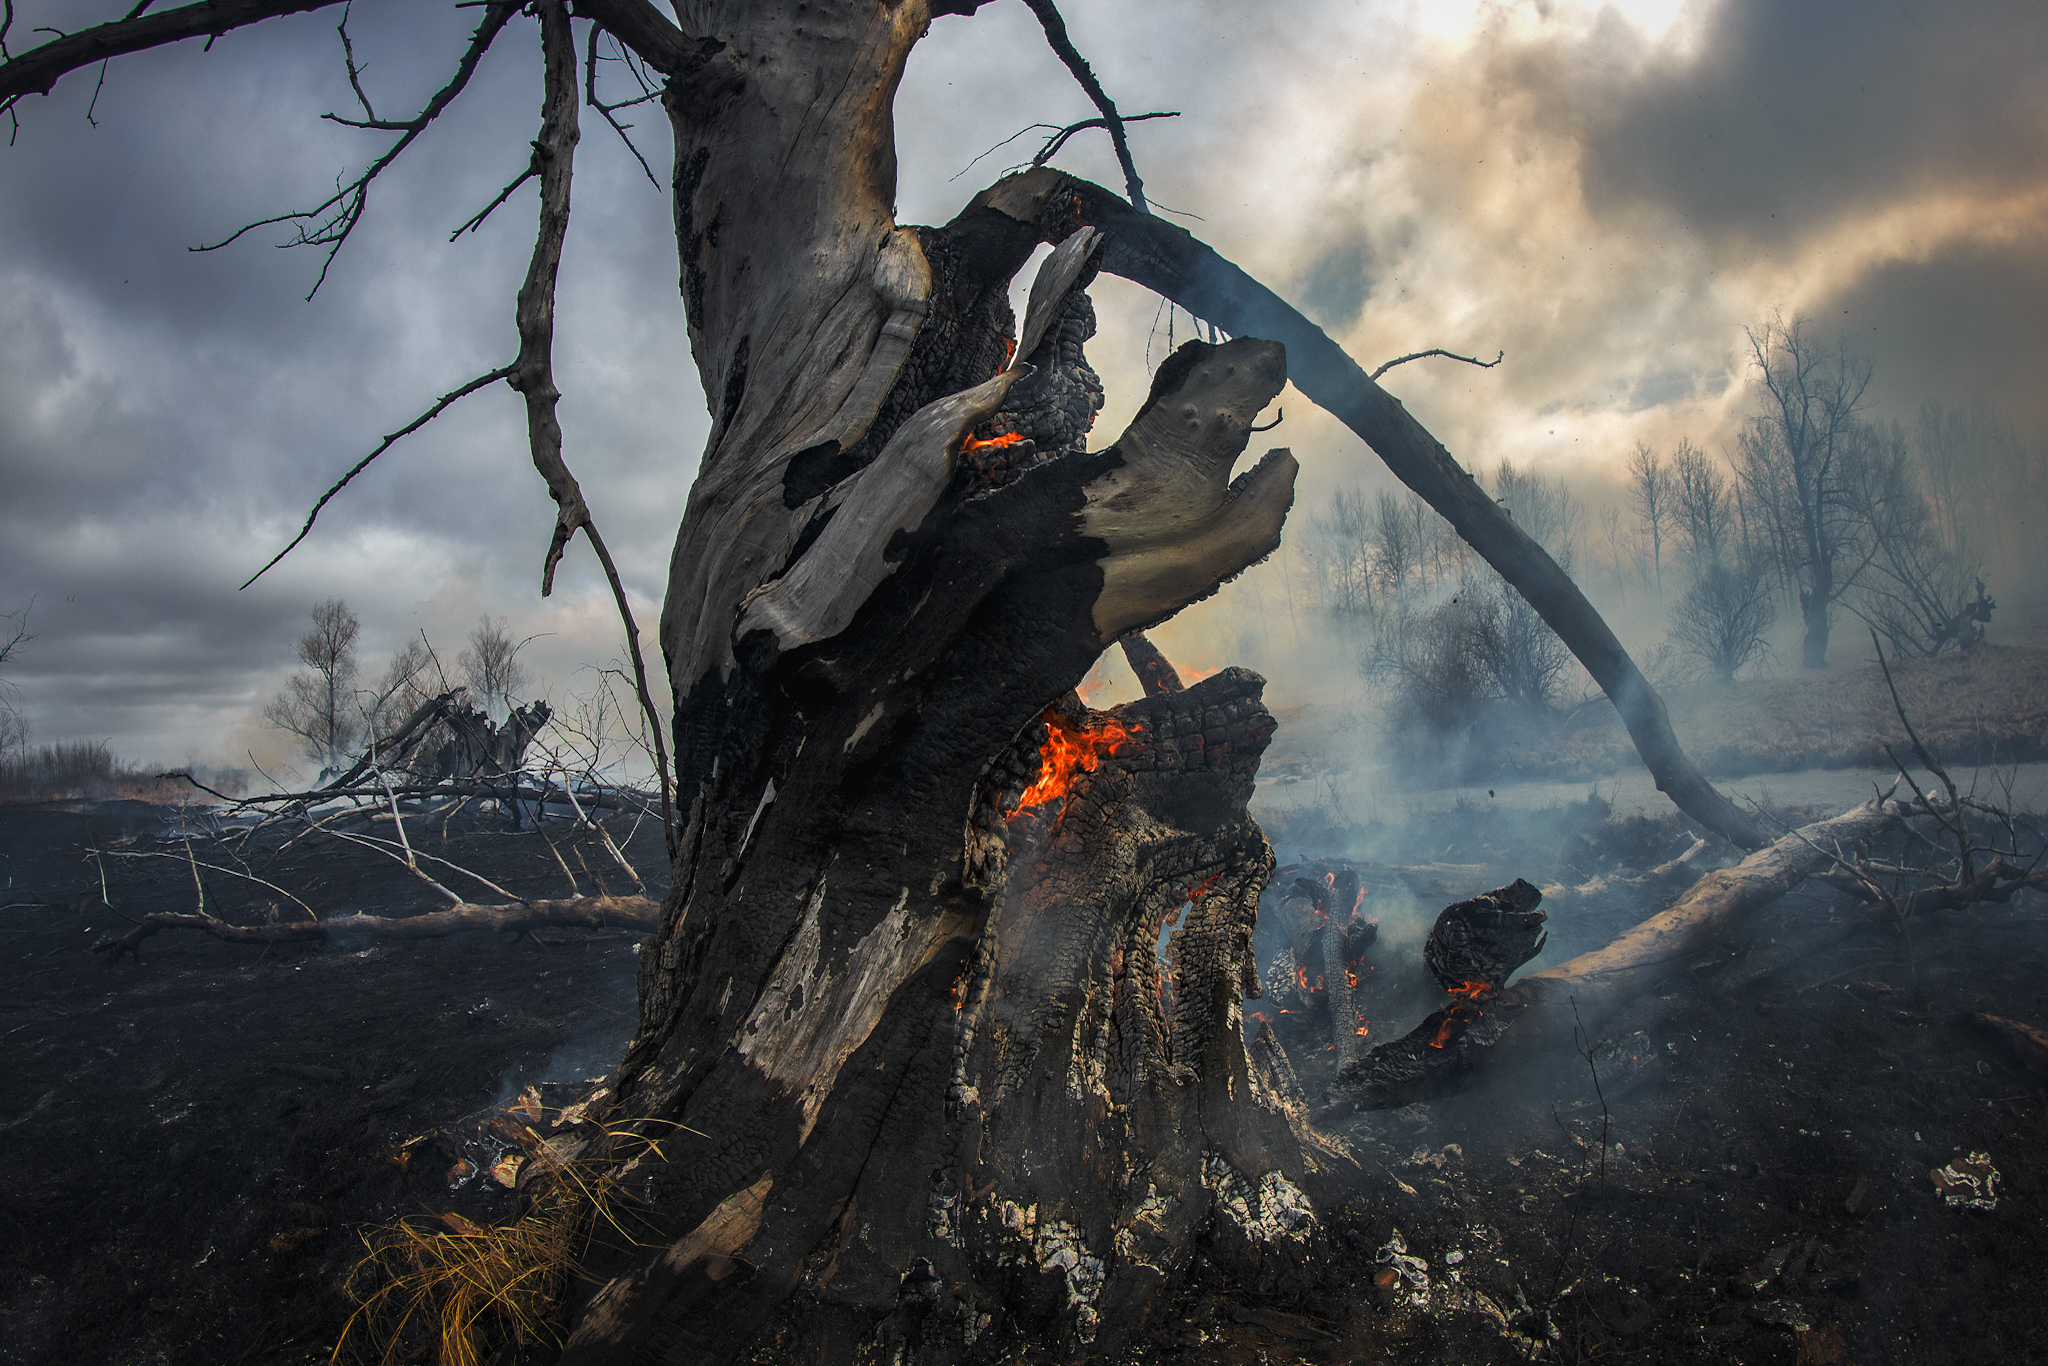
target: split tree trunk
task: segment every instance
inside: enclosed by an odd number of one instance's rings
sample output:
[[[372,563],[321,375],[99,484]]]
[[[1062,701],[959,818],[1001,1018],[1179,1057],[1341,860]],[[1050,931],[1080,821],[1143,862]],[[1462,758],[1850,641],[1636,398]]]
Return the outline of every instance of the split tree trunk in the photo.
[[[639,1033],[619,1071],[614,1118],[658,1126],[664,1157],[624,1173],[675,1241],[619,1255],[574,1319],[564,1361],[713,1362],[756,1351],[834,1363],[875,1351],[933,1363],[1026,1350],[1113,1355],[1200,1251],[1269,1286],[1301,1276],[1318,1246],[1317,1175],[1342,1162],[1244,1045],[1239,1000],[1258,991],[1249,932],[1272,855],[1244,809],[1271,726],[1256,677],[1237,669],[1097,715],[1068,695],[1106,647],[1197,600],[1277,546],[1297,467],[1284,450],[1231,479],[1253,421],[1289,376],[1287,346],[1308,346],[1312,384],[1563,629],[1617,701],[1667,791],[1739,827],[1678,752],[1655,696],[1564,576],[1388,398],[1289,309],[1231,313],[1242,272],[1193,275],[1127,203],[1053,172],[1027,172],[984,194],[943,229],[895,224],[892,103],[905,58],[934,12],[976,3],[681,4],[698,38],[672,39],[638,0],[579,3],[668,72],[681,281],[694,354],[715,421],[671,566],[661,637],[673,687],[681,831],[672,892],[641,960]],[[1244,337],[1182,347],[1158,372],[1150,399],[1114,446],[1087,449],[1102,390],[1081,350],[1094,324],[1085,288],[1099,263],[1159,288]],[[1055,243],[1018,328],[1008,283],[1041,241]]]
[[[703,78],[672,88],[678,237],[693,348],[716,421],[673,562],[662,640],[674,686],[682,840],[663,925],[642,952],[640,1032],[619,1072],[616,1118],[658,1120],[665,1161],[637,1164],[626,1179],[673,1231],[671,1247],[623,1254],[573,1323],[565,1361],[725,1361],[751,1346],[842,1362],[884,1340],[932,1362],[1026,1344],[1063,1353],[1113,1350],[1206,1239],[1247,1274],[1283,1279],[1302,1267],[1318,1227],[1305,1187],[1318,1160],[1277,1104],[1256,1105],[1237,1002],[1256,987],[1249,931],[1272,855],[1244,809],[1271,726],[1256,677],[1235,669],[1101,716],[1059,701],[1117,638],[1162,620],[1276,548],[1297,467],[1282,451],[1231,481],[1254,419],[1286,382],[1284,350],[1274,342],[1190,343],[1161,368],[1150,401],[1113,447],[1086,450],[1101,390],[1082,353],[1099,234],[1067,228],[1017,327],[1008,284],[1041,239],[1036,226],[981,207],[936,230],[894,224],[891,104],[903,62],[929,15],[912,3],[716,8]]]

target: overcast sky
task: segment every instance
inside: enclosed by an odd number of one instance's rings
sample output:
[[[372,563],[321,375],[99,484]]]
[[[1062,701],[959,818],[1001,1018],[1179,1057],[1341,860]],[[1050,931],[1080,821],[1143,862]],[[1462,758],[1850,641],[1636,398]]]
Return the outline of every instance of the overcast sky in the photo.
[[[2048,423],[2048,7],[2035,0],[1652,0],[1521,4],[1072,0],[1069,26],[1126,112],[1182,111],[1132,130],[1149,193],[1190,227],[1304,307],[1367,364],[1428,345],[1509,356],[1498,371],[1412,364],[1388,383],[1470,466],[1514,460],[1579,476],[1616,466],[1635,441],[1726,443],[1752,403],[1742,328],[1777,309],[1847,334],[1876,361],[1883,411],[1908,418],[1925,398],[1993,402],[2026,427]],[[373,190],[368,215],[309,304],[320,258],[271,227],[212,254],[189,251],[250,220],[316,202],[384,144],[318,117],[351,106],[331,10],[113,62],[99,91],[89,71],[22,105],[20,133],[0,164],[0,611],[33,603],[31,641],[9,675],[38,739],[105,738],[134,759],[225,762],[283,751],[254,715],[289,672],[291,643],[314,601],[339,594],[361,614],[370,664],[423,629],[451,655],[481,612],[505,616],[558,699],[619,656],[618,631],[586,548],[572,548],[551,600],[537,594],[553,509],[528,461],[519,399],[501,386],[478,394],[387,455],[328,508],[312,538],[253,589],[235,586],[287,541],[322,488],[440,393],[512,358],[512,304],[534,231],[530,186],[458,244],[447,235],[522,169],[538,118],[538,36],[521,20],[491,51],[466,95]],[[684,332],[666,203],[610,131],[587,114],[561,289],[557,357],[569,456],[651,630],[671,542],[708,427]],[[902,221],[940,222],[1034,144],[974,157],[1024,125],[1092,114],[1018,0],[997,0],[973,18],[941,18],[914,55],[898,105]],[[409,115],[453,67],[475,14],[422,0],[357,0],[350,30],[380,115]],[[1168,343],[1157,299],[1105,280],[1095,357],[1110,389],[1098,442],[1114,439]],[[1376,471],[1363,446],[1294,396],[1277,435],[1301,457],[1308,500]],[[36,26],[118,16],[126,0],[18,0],[14,47]],[[1168,637],[1212,667],[1256,643],[1186,627]],[[1081,135],[1059,162],[1120,185],[1100,135]],[[659,176],[669,156],[662,119],[643,108],[636,132]]]

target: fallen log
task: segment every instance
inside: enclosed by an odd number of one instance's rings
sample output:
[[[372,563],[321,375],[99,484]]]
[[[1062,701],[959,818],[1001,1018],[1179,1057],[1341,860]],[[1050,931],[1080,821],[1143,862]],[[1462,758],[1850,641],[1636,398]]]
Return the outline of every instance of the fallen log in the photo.
[[[1706,873],[1665,910],[1637,925],[1605,946],[1519,980],[1513,988],[1531,1002],[1516,1032],[1552,1028],[1562,1014],[1567,1037],[1570,1024],[1567,998],[1574,998],[1587,1025],[1674,971],[1743,916],[1773,902],[1833,862],[1835,851],[1871,837],[1900,818],[1898,803],[1875,798],[1840,815],[1796,829],[1732,867]]]
[[[650,932],[659,927],[660,902],[641,896],[588,896],[575,898],[483,905],[464,903],[409,918],[359,914],[241,926],[206,913],[153,913],[142,916],[128,932],[101,940],[92,947],[117,963],[124,954],[139,957],[139,945],[165,929],[196,929],[227,942],[264,945],[349,938],[412,940],[442,937],[467,930],[516,931],[544,928],[631,929]]]
[[[1880,797],[1835,817],[1793,831],[1730,868],[1708,872],[1666,908],[1604,946],[1501,988],[1497,983],[1539,947],[1533,936],[1544,917],[1533,909],[1541,894],[1523,882],[1445,911],[1426,951],[1432,973],[1447,990],[1446,1003],[1405,1036],[1377,1048],[1341,1073],[1333,1103],[1316,1115],[1324,1123],[1351,1111],[1395,1107],[1465,1087],[1479,1071],[1510,1051],[1571,1042],[1578,1031],[1594,1037],[1601,1023],[1649,987],[1678,971],[1742,919],[1835,863],[1839,852],[1878,833],[1906,814],[1900,804]],[[1470,953],[1471,924],[1444,922],[1464,907],[1490,907],[1498,903],[1501,914],[1481,917],[1480,931],[1505,933],[1502,952]]]

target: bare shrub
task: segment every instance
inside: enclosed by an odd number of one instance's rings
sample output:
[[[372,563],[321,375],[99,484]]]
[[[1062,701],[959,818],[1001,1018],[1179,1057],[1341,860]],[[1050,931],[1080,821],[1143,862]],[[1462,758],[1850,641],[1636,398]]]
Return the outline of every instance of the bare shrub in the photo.
[[[1769,653],[1767,633],[1776,616],[1775,597],[1765,564],[1757,557],[1743,556],[1733,565],[1716,558],[1697,571],[1693,582],[1674,613],[1671,636],[1678,648],[1723,683],[1730,682],[1738,671]]]

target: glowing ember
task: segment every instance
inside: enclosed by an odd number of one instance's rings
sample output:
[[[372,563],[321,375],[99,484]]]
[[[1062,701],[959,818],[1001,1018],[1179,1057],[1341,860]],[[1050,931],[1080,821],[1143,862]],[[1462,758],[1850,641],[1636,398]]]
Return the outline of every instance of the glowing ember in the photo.
[[[1440,1024],[1436,1035],[1431,1041],[1429,1047],[1442,1049],[1450,1035],[1454,1025],[1462,1021],[1462,1006],[1453,1009]]]
[[[1435,1037],[1429,1045],[1434,1048],[1443,1048],[1455,1024],[1460,1024],[1484,1014],[1475,1004],[1478,1000],[1493,993],[1496,989],[1491,983],[1465,981],[1448,991],[1459,1002],[1444,1019],[1439,1026]],[[1469,1018],[1465,1013],[1468,1004],[1472,1008]]]
[[[1077,730],[1069,728],[1063,716],[1050,708],[1044,715],[1049,734],[1040,751],[1040,773],[1038,779],[1023,793],[1011,819],[1029,809],[1067,796],[1081,774],[1095,771],[1103,754],[1113,754],[1117,745],[1136,734],[1138,727],[1127,727],[1112,716],[1104,715],[1094,724]]]
[[[1009,432],[984,440],[970,435],[962,442],[961,455],[970,455],[985,450],[997,450],[1007,448],[1024,442],[1027,438],[1019,432]]]

